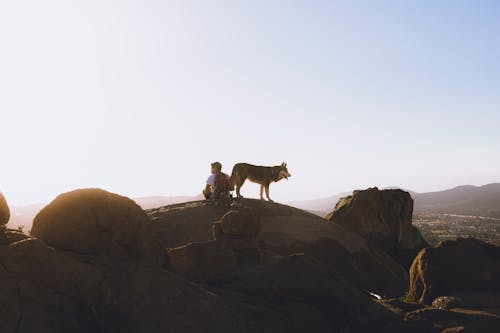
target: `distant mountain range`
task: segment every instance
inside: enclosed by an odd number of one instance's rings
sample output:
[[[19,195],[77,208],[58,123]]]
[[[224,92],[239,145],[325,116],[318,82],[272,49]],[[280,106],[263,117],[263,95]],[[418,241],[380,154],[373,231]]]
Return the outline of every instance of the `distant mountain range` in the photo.
[[[493,217],[500,218],[500,183],[487,184],[489,185],[479,186],[465,185],[442,191],[423,193],[418,193],[407,190],[412,196],[414,200],[414,214],[428,214],[439,213]],[[340,198],[350,195],[350,191],[328,197],[301,201],[293,201],[285,202],[285,204],[309,211],[321,216],[325,216],[333,209]],[[30,230],[33,219],[39,211],[46,204],[35,204],[26,206],[15,206],[11,207],[11,219],[9,223],[9,228],[16,228],[19,226],[24,226],[26,230]],[[184,202],[194,201],[202,199],[201,195],[197,196],[177,196],[173,197],[161,196],[153,196],[136,198],[134,199],[143,209],[147,209]]]
[[[412,194],[414,201],[414,205],[416,213],[443,213],[465,215],[483,216],[500,218],[500,183],[494,183],[482,186],[474,186],[468,185],[456,187],[445,191]]]

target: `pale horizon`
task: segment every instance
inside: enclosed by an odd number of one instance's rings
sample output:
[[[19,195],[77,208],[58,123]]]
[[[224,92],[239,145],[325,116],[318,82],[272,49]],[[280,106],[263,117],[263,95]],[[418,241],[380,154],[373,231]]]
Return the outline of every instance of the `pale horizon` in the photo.
[[[220,161],[226,174],[237,161],[269,166],[287,162],[292,178],[270,185],[271,198],[279,202],[322,198],[356,189],[394,186],[422,193],[443,190],[462,185],[482,185],[500,182],[500,20],[500,3],[488,1],[463,2],[457,1],[357,1],[262,2],[192,1],[96,1],[74,2],[47,0],[0,3],[0,95],[2,156],[0,167],[0,190],[12,206],[49,202],[61,193],[78,188],[97,187],[134,198],[148,196],[193,196],[201,192],[213,161]],[[242,195],[258,198],[259,185],[245,182]]]

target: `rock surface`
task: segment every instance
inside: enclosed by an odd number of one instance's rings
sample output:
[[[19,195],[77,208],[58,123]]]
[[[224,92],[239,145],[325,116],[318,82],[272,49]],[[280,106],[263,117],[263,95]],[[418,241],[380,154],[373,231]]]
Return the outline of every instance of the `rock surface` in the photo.
[[[252,210],[248,209],[243,209],[239,210],[231,210],[222,216],[221,221],[222,232],[227,235],[255,237],[258,235],[261,230],[261,224],[258,218],[253,214]]]
[[[415,259],[410,270],[410,284],[407,296],[409,300],[417,301],[424,304],[431,304],[434,299],[440,296],[445,296],[455,292],[500,292],[500,247],[472,238],[460,238],[442,242],[435,248],[424,248]]]
[[[405,270],[384,252],[368,244],[361,236],[348,230],[337,224],[329,222],[313,214],[291,207],[275,203],[269,203],[258,200],[248,199],[243,199],[241,203],[243,207],[252,211],[253,215],[259,219],[261,226],[261,231],[259,235],[259,242],[264,243],[267,249],[281,255],[286,255],[303,252],[317,258],[338,270],[347,279],[359,287],[381,295],[400,296],[407,290],[408,282],[408,276]],[[215,206],[209,201],[200,201],[164,207],[146,211],[152,218],[153,235],[162,246],[169,248],[183,245],[189,242],[204,242],[212,239],[212,230],[213,222],[218,221],[231,208],[227,207]]]
[[[151,230],[151,221],[147,214],[131,199],[99,189],[81,189],[61,194],[38,213],[34,220],[31,232],[32,235],[57,248],[82,254],[111,256],[115,258],[132,259],[163,265],[165,261],[165,253],[152,237]]]
[[[432,303],[432,307],[443,309],[461,308],[470,309],[478,309],[492,311],[500,315],[500,293],[488,292],[479,293],[469,292],[456,292],[446,296],[441,296],[434,299]]]
[[[205,282],[216,281],[226,277],[236,268],[237,260],[236,256],[233,250],[227,246],[224,242],[213,240],[213,241],[189,243],[179,247],[168,249],[168,266],[170,270],[192,281]]]
[[[215,276],[198,284],[188,280],[198,280],[172,268],[177,265],[162,266],[145,256],[136,256],[133,242],[131,251],[115,233],[120,233],[120,224],[112,223],[115,229],[98,219],[114,220],[116,205],[112,203],[109,210],[103,208],[103,201],[98,205],[82,202],[93,214],[75,208],[75,221],[81,221],[83,231],[92,223],[102,226],[99,241],[108,240],[124,248],[125,255],[116,256],[106,251],[89,252],[49,245],[44,241],[10,229],[0,231],[0,332],[10,333],[31,332],[47,333],[72,332],[271,332],[275,333],[304,332],[380,332],[385,333],[408,332],[500,332],[498,313],[494,313],[497,302],[490,299],[488,310],[450,308],[454,306],[475,306],[477,301],[485,298],[457,298],[458,294],[451,295],[444,310],[403,300],[377,301],[368,296],[368,291],[390,289],[387,284],[396,284],[401,268],[381,250],[368,244],[361,236],[318,217],[290,207],[252,200],[241,201],[260,222],[261,227],[251,232],[246,219],[235,219],[229,230],[241,230],[236,233],[225,234],[220,220],[229,207],[214,206],[205,202],[176,206],[174,214],[168,207],[148,212],[154,216],[153,229],[157,241],[171,245],[188,238],[202,238],[198,244],[176,244],[174,260],[179,268],[185,264],[183,257],[189,258],[186,271],[205,269],[204,276]],[[253,239],[250,245],[254,247],[257,238],[261,255],[259,261],[236,264],[234,241]],[[66,236],[57,222],[54,227],[57,232],[50,234],[55,244],[66,244]],[[497,248],[483,247],[483,251],[473,252],[473,257],[486,251],[491,260],[498,260]],[[70,231],[80,230],[68,212],[63,219],[53,221],[70,221]],[[72,206],[65,203],[60,209],[47,210],[54,213],[69,211]],[[125,205],[123,215],[132,216],[130,206]],[[451,250],[446,256],[461,254]],[[471,272],[479,267],[470,265]],[[138,231],[137,238],[145,237]],[[212,231],[218,240],[212,240]],[[126,226],[121,232],[131,230]]]
[[[267,303],[260,300],[249,305],[229,297],[224,297],[181,278],[159,266],[135,261],[116,260],[107,256],[84,256],[69,252],[63,252],[48,246],[43,242],[8,229],[0,238],[0,333],[37,332],[43,333],[92,332],[224,332],[228,331],[247,332],[301,332],[294,325],[294,321],[287,313],[276,310]],[[298,318],[303,328],[313,324]],[[316,332],[328,332],[321,327]]]
[[[434,328],[440,328],[444,332],[472,332],[476,333],[495,332],[500,332],[500,316],[486,312],[478,311],[471,311],[459,309],[449,310],[430,308],[423,309],[410,312],[405,315],[405,319],[410,320],[425,320],[433,323]]]
[[[327,215],[327,219],[351,231],[359,234],[383,250],[392,255],[399,249],[413,249],[413,243],[412,216],[413,210],[413,200],[408,192],[400,190],[378,190],[378,188],[371,188],[366,190],[354,191],[352,196],[345,197],[340,199],[331,213]]]
[[[233,280],[222,286],[226,288],[279,303],[298,302],[308,305],[320,310],[322,314],[331,320],[333,329],[348,328],[366,332],[374,332],[379,330],[385,323],[396,320],[397,318],[345,279],[330,266],[310,256],[302,254],[294,254],[270,261],[262,265],[253,266],[240,270]]]
[[[10,211],[7,203],[5,198],[1,192],[0,193],[0,228],[1,228],[7,224],[10,218]]]

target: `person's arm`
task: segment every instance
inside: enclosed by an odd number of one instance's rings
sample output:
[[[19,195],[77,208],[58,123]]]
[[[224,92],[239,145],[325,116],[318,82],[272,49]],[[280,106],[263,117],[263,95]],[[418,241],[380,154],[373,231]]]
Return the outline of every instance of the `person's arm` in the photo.
[[[206,199],[209,199],[211,195],[212,189],[212,188],[214,185],[214,175],[210,175],[207,180],[206,182],[206,186],[204,190],[203,189],[203,193]]]

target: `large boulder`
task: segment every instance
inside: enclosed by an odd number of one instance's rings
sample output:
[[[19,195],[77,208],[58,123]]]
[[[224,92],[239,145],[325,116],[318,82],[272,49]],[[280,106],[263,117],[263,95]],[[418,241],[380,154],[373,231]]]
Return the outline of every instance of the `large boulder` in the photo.
[[[375,187],[366,190],[354,191],[353,195],[340,199],[331,213],[327,215],[327,219],[351,231],[359,234],[369,241],[373,243],[383,250],[390,254],[394,254],[399,249],[413,249],[413,243],[412,216],[413,208],[413,200],[408,192],[400,190],[379,190]]]
[[[407,299],[430,305],[435,298],[452,294],[458,292],[500,292],[500,247],[472,238],[460,238],[442,242],[435,248],[425,248],[417,255],[410,269],[410,282]]]
[[[0,193],[0,229],[4,227],[8,222],[10,218],[10,211],[7,203],[5,198],[1,192]]]
[[[117,258],[139,260],[157,264],[164,264],[165,258],[165,253],[152,237],[150,217],[134,201],[128,198],[99,189],[80,189],[59,195],[51,203],[41,210],[35,218],[31,231],[32,235],[57,248],[82,254],[97,255],[103,255]]]
[[[259,244],[263,244],[269,250],[281,255],[286,255],[303,252],[317,258],[334,267],[346,278],[361,288],[382,295],[396,296],[403,295],[408,285],[408,273],[398,264],[384,252],[369,244],[359,235],[337,224],[329,222],[320,217],[302,210],[280,204],[251,199],[243,199],[239,202],[244,208],[250,210],[255,217],[260,221],[261,231],[258,236]],[[212,239],[213,221],[219,221],[229,209],[214,205],[209,201],[198,201],[147,210],[152,219],[153,236],[166,248],[181,246],[189,242],[204,242]],[[214,233],[223,236],[220,232],[222,226],[218,225]]]
[[[204,200],[170,205],[146,210],[147,214],[152,218],[152,229],[153,235],[163,248],[170,248],[180,246],[192,242],[200,242],[212,239],[212,222],[218,221],[230,209],[230,205],[214,205],[213,202]]]

